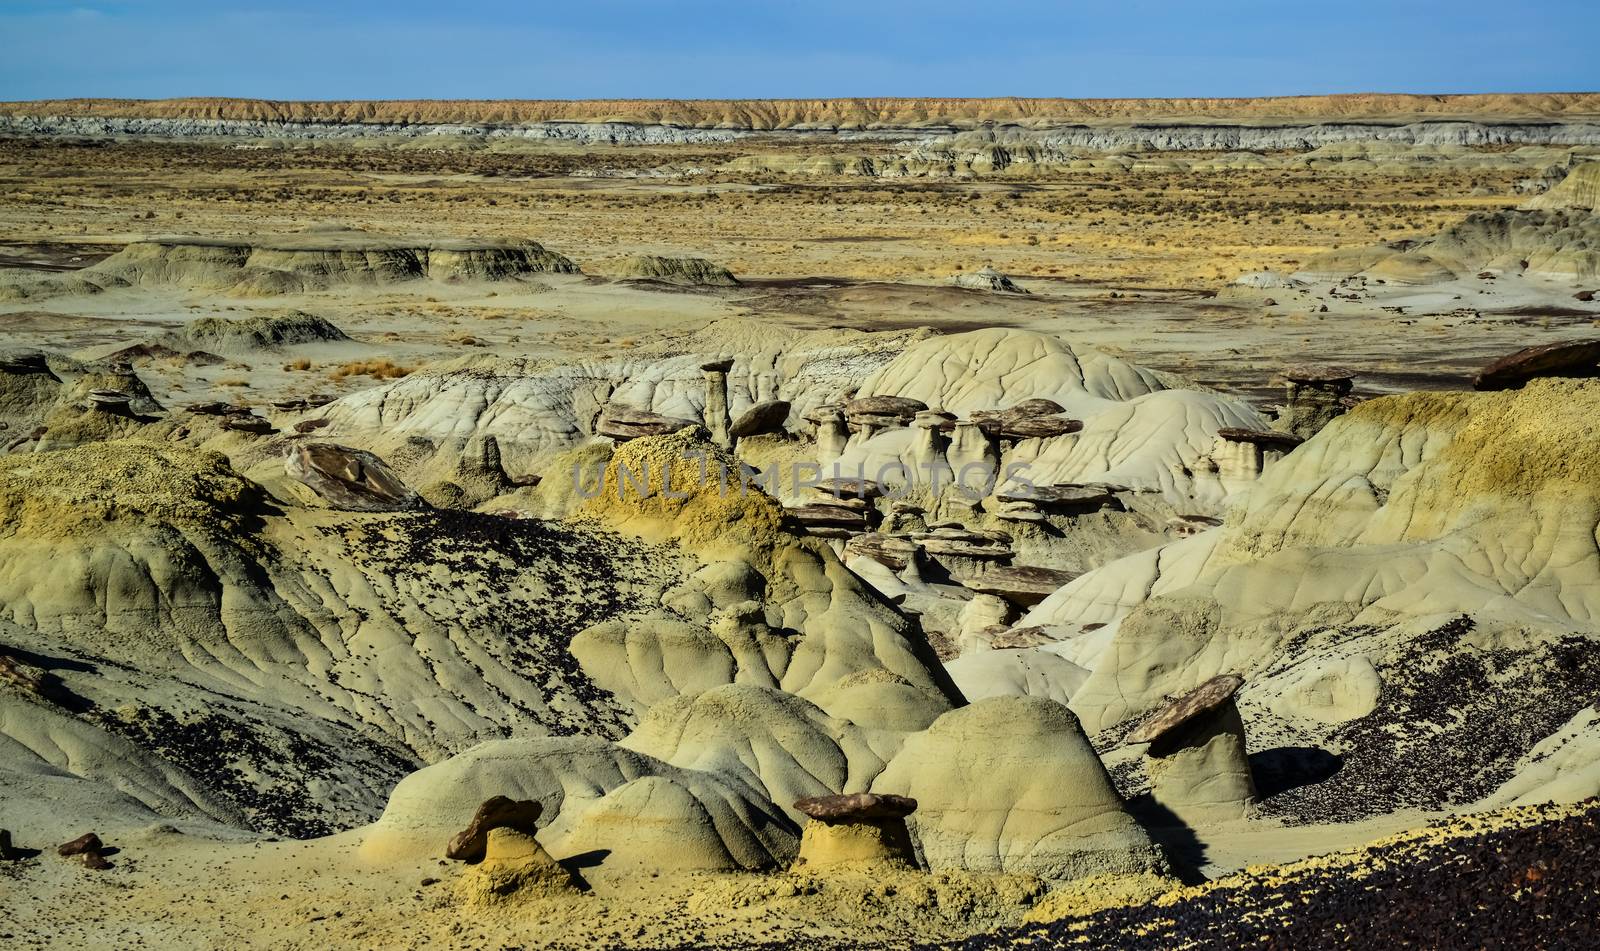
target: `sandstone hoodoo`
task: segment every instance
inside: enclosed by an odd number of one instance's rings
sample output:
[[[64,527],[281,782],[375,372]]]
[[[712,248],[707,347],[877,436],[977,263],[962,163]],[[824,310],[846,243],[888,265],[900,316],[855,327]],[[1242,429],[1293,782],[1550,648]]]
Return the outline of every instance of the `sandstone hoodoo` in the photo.
[[[856,793],[805,798],[795,802],[792,807],[810,818],[803,831],[795,866],[811,868],[858,863],[916,866],[914,850],[905,821],[918,807],[915,799],[891,794]]]
[[[1286,382],[1285,401],[1275,428],[1301,439],[1309,438],[1348,409],[1347,399],[1353,387],[1355,372],[1340,366],[1299,364],[1285,368],[1280,374]]]
[[[1155,800],[1182,820],[1191,823],[1243,818],[1257,794],[1246,749],[1245,729],[1234,697],[1245,681],[1236,674],[1217,675],[1154,713],[1124,738],[1129,744],[1148,744],[1146,766]]]
[[[451,839],[445,850],[445,858],[475,864],[484,860],[491,831],[505,829],[532,837],[537,831],[537,823],[544,809],[539,802],[531,800],[516,801],[504,796],[494,796],[484,801],[477,809],[468,825]]]

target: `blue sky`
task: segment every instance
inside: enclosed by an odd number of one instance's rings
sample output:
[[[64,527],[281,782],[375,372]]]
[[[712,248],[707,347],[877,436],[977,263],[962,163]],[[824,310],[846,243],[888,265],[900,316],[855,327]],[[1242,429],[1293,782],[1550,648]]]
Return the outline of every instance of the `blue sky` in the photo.
[[[1600,0],[1527,3],[1335,0],[1312,8],[1292,2],[1100,0],[1096,2],[813,0],[809,2],[580,0],[576,2],[292,0],[237,3],[178,0],[0,0],[0,99],[208,95],[292,99],[375,98],[760,98],[858,96],[1245,96],[1357,92],[1595,91],[1600,88]]]

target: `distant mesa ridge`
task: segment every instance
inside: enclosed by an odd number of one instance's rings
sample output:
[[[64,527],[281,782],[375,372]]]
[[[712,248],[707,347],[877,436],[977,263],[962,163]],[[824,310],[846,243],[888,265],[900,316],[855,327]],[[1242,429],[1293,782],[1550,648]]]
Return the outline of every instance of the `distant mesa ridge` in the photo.
[[[1453,95],[1368,94],[1269,98],[1063,99],[940,99],[884,98],[762,100],[418,100],[302,102],[211,98],[154,100],[84,99],[0,103],[0,134],[338,138],[372,136],[478,135],[627,143],[717,142],[759,133],[848,134],[895,139],[997,126],[1070,137],[1069,145],[1166,149],[1292,148],[1371,138],[1432,144],[1600,144],[1600,93]]]
[[[1105,120],[1277,120],[1404,121],[1449,117],[1482,120],[1600,119],[1600,92],[1448,95],[1370,94],[1252,98],[1065,99],[1061,98],[874,98],[725,100],[419,100],[285,101],[223,98],[135,99],[74,99],[0,103],[0,114],[18,117],[169,118],[255,121],[386,124],[604,122],[754,130],[792,129],[815,125],[848,128],[905,127],[1011,122],[1028,125]]]

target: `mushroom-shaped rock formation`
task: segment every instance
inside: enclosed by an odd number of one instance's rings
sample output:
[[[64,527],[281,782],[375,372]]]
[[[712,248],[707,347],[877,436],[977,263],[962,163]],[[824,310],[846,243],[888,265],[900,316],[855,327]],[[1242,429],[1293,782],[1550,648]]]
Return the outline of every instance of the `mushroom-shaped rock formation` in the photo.
[[[596,433],[622,442],[642,437],[667,435],[688,427],[701,425],[697,420],[668,416],[617,404],[610,404],[605,408],[596,424]]]
[[[993,433],[1009,439],[1046,438],[1082,431],[1082,421],[1062,416],[1067,411],[1056,401],[1044,398],[1031,398],[1003,410],[979,410],[970,414],[973,420]]]
[[[988,593],[978,593],[963,606],[958,617],[959,632],[964,649],[970,642],[980,641],[986,646],[984,635],[988,630],[1007,627],[1017,616],[1012,603],[996,594]]]
[[[951,870],[1025,872],[1060,881],[1101,873],[1122,874],[1164,869],[1164,857],[1129,814],[1073,713],[1061,704],[1043,698],[1010,696],[984,699],[942,715],[926,731],[911,736],[872,785],[872,791],[912,797],[919,807],[907,822],[924,863],[932,872]]]
[[[289,476],[306,485],[333,508],[352,511],[401,511],[426,507],[417,493],[404,484],[382,459],[369,452],[329,443],[304,442],[290,447],[285,457],[285,470]]]
[[[735,439],[782,432],[792,404],[783,400],[771,400],[754,404],[748,408],[735,419],[730,428],[730,435]]]
[[[796,865],[814,867],[853,863],[915,865],[915,856],[905,819],[917,809],[917,800],[890,794],[854,793],[803,798],[794,803],[794,808],[810,818],[803,830]]]
[[[964,579],[963,584],[969,589],[979,593],[996,595],[1016,605],[1029,606],[1039,603],[1055,591],[1078,577],[1076,573],[1044,567],[1027,565],[993,566],[977,576]]]
[[[1237,427],[1223,427],[1217,430],[1209,460],[1224,487],[1231,491],[1247,486],[1261,477],[1267,463],[1290,451],[1302,441],[1300,437],[1285,432]]]
[[[492,828],[486,835],[482,858],[457,882],[456,891],[469,905],[492,905],[516,897],[553,897],[577,891],[572,874],[557,862],[530,832],[506,826]]]
[[[1286,396],[1282,414],[1276,424],[1277,429],[1303,439],[1313,436],[1330,421],[1349,409],[1347,400],[1355,375],[1354,371],[1337,366],[1303,364],[1288,367],[1280,373],[1286,382]]]
[[[702,364],[701,368],[706,384],[705,404],[702,415],[706,427],[716,442],[725,447],[731,445],[729,400],[728,395],[728,374],[734,363],[732,357]]]
[[[483,860],[489,836],[493,830],[504,828],[532,837],[537,830],[537,823],[543,811],[542,804],[535,800],[514,800],[501,794],[485,800],[477,809],[467,827],[452,837],[445,851],[446,858],[474,864]]]
[[[1533,379],[1544,377],[1589,378],[1600,376],[1600,340],[1547,344],[1525,348],[1491,362],[1473,378],[1474,389],[1486,391],[1517,389]]]
[[[1018,294],[1030,293],[1017,285],[1006,275],[991,267],[984,267],[975,271],[958,273],[950,278],[950,283],[955,286],[964,288]]]
[[[1149,743],[1147,767],[1155,800],[1189,824],[1244,817],[1257,794],[1247,757],[1244,727],[1234,697],[1244,681],[1238,674],[1225,674],[1214,677],[1157,710],[1126,737],[1129,744]]]

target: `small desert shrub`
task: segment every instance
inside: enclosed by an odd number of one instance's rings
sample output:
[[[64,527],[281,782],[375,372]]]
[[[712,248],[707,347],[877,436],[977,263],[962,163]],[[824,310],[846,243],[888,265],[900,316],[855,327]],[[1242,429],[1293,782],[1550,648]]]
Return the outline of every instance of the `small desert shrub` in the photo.
[[[342,364],[332,370],[333,379],[343,379],[354,376],[367,376],[377,379],[399,379],[412,373],[412,368],[398,365],[387,359],[353,361]]]
[[[312,369],[312,363],[308,358],[300,357],[284,365],[284,369],[288,371],[305,371]]]
[[[217,385],[225,387],[249,387],[250,385],[247,380],[240,378],[226,378],[217,380]]]

